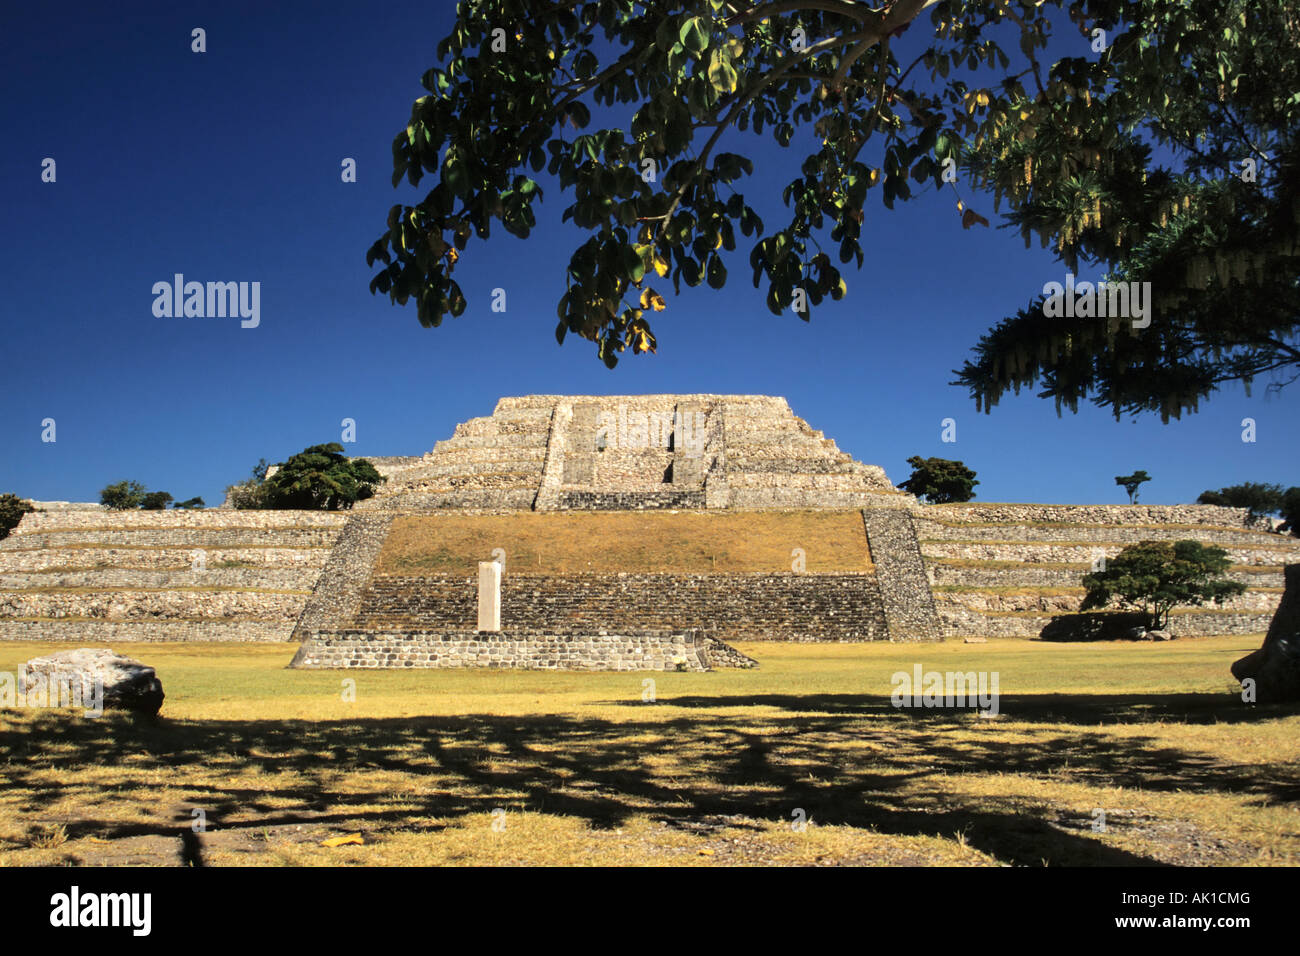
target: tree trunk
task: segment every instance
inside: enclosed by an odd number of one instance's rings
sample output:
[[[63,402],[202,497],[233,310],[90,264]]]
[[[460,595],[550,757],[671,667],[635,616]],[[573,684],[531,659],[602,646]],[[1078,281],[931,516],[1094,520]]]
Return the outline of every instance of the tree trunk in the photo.
[[[1255,699],[1261,703],[1300,700],[1300,564],[1290,564],[1285,567],[1285,591],[1261,648],[1234,663],[1231,668],[1233,676],[1239,681],[1253,680],[1255,687]]]

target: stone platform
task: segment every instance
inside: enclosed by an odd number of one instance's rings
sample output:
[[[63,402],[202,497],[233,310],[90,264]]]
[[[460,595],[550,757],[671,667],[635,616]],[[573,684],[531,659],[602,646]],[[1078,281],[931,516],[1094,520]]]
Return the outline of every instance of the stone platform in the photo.
[[[664,671],[707,671],[718,667],[751,668],[757,663],[728,645],[697,630],[672,633],[663,630],[606,632],[602,631],[561,632],[511,628],[496,633],[469,631],[401,631],[356,629],[314,632],[299,650],[290,666],[303,669],[357,668],[499,668],[535,670]]]

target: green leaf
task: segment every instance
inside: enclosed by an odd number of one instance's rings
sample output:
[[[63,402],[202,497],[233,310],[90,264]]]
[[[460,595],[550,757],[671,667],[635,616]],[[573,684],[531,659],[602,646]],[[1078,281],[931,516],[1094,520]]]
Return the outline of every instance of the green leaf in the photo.
[[[707,29],[701,17],[691,17],[680,27],[679,38],[683,46],[687,50],[697,59],[708,46],[709,38]]]

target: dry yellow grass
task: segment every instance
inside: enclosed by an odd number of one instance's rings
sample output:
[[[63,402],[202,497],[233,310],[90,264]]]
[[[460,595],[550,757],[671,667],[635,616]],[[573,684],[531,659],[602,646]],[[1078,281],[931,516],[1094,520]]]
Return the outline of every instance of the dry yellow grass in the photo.
[[[739,645],[763,665],[756,671],[585,674],[505,671],[287,671],[294,645],[147,645],[127,649],[157,668],[169,695],[157,724],[111,714],[97,721],[65,712],[0,710],[0,865],[75,863],[340,864],[974,865],[1113,864],[1255,865],[1300,863],[1300,707],[1248,707],[1230,692],[1229,663],[1260,643],[1258,635],[1151,644],[1055,645],[1028,641],[926,645]],[[890,705],[891,674],[919,665],[925,670],[998,672],[1002,717],[985,721],[964,710],[898,710]],[[0,672],[59,645],[0,644]],[[323,839],[361,833],[363,845],[321,846]],[[207,829],[192,834],[195,809],[203,811]],[[646,679],[655,681],[655,701],[643,701]],[[342,699],[347,680],[355,681],[355,701]]]
[[[594,572],[790,572],[796,547],[804,551],[807,571],[864,571],[871,566],[860,511],[789,511],[773,512],[526,513],[503,515],[428,515],[399,517],[394,521],[375,571],[380,574],[415,574],[424,572],[473,573],[480,561],[491,560],[495,548],[505,549],[508,568],[522,572],[537,568],[557,573]]]

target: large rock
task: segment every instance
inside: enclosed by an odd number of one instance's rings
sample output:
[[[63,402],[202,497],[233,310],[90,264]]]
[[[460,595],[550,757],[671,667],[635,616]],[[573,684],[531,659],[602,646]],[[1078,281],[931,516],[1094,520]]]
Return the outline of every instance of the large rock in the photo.
[[[67,684],[75,700],[79,687],[80,699],[88,706],[99,692],[97,688],[102,686],[104,708],[126,709],[151,716],[156,715],[164,699],[162,686],[153,668],[107,649],[79,648],[29,660],[23,666],[24,686],[31,687],[38,681],[45,681],[51,687]]]
[[[1255,682],[1256,700],[1261,703],[1300,700],[1300,564],[1290,564],[1285,567],[1285,592],[1272,620],[1262,647],[1234,663],[1231,669],[1233,676],[1239,681],[1250,679]]]

